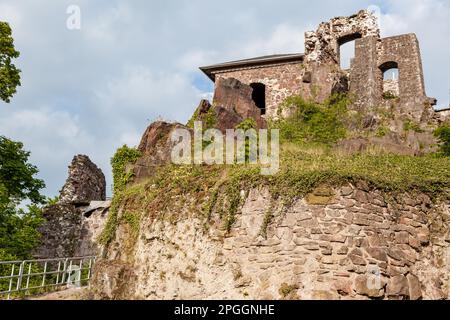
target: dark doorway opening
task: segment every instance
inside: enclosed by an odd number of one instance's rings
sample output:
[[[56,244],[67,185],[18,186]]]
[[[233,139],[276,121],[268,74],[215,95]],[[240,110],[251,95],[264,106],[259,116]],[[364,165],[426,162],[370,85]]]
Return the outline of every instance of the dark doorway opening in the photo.
[[[260,83],[253,83],[250,85],[253,89],[252,98],[256,105],[260,110],[261,111],[261,115],[265,115],[266,113],[266,87],[264,84]]]

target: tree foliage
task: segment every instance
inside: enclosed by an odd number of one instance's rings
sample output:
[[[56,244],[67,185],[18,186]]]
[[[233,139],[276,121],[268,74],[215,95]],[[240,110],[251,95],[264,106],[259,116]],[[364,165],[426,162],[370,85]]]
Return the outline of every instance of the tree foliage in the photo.
[[[13,141],[4,137],[0,136],[0,260],[20,259],[24,259],[29,257],[33,249],[38,243],[40,235],[37,230],[42,221],[41,209],[39,205],[44,203],[45,199],[39,192],[45,185],[43,181],[35,177],[38,172],[37,168],[28,162],[30,153],[24,150],[22,143]],[[21,205],[24,201],[31,203],[25,209]]]
[[[445,156],[450,156],[450,124],[445,124],[447,125],[443,125],[440,127],[435,131],[435,135],[438,139],[439,141],[440,153]]]
[[[12,62],[12,60],[19,57],[20,53],[15,49],[14,45],[14,41],[12,37],[12,32],[10,27],[8,23],[0,21],[0,99],[8,103],[10,102],[10,98],[16,93],[16,88],[21,85],[20,78],[20,72]]]
[[[16,142],[6,138],[7,137],[0,136],[0,198],[5,202],[11,202],[14,204],[27,199],[36,204],[43,203],[46,199],[40,194],[40,190],[46,186],[43,181],[34,177],[38,173],[38,169],[33,165],[28,162],[30,152],[23,150],[23,144],[20,142]]]

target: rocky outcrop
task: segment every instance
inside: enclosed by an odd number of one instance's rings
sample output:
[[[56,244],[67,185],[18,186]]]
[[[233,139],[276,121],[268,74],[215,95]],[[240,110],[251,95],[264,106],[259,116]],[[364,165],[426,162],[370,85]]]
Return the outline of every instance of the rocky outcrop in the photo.
[[[214,95],[213,105],[219,107],[223,108],[230,113],[235,113],[244,120],[249,118],[254,119],[258,126],[259,127],[265,127],[265,120],[261,116],[261,110],[256,105],[252,97],[253,89],[251,86],[245,84],[234,78],[219,78],[216,83]],[[233,129],[236,127],[229,127],[225,129]]]
[[[69,167],[69,176],[65,184],[60,192],[59,202],[64,204],[85,205],[89,204],[92,201],[106,201],[106,181],[103,173],[86,155],[78,155],[73,158],[71,165]]]
[[[152,176],[156,168],[157,167],[171,162],[171,153],[176,142],[172,141],[172,133],[177,129],[183,129],[190,130],[186,127],[178,123],[169,123],[161,121],[158,121],[151,124],[146,130],[141,139],[138,149],[142,154],[142,157],[138,159],[136,163],[131,166],[130,170],[133,170],[136,182],[147,177]]]
[[[450,208],[447,201],[434,202],[424,193],[404,194],[393,197],[370,188],[362,182],[357,185],[346,185],[338,188],[322,187],[286,208],[279,202],[274,203],[268,190],[261,188],[251,190],[229,234],[223,231],[218,212],[213,212],[212,221],[205,229],[205,222],[195,210],[189,215],[189,198],[182,214],[176,222],[162,219],[142,219],[137,237],[131,242],[129,231],[121,226],[105,257],[97,267],[92,285],[95,289],[95,298],[156,299],[389,299],[447,299],[449,294],[450,275]],[[274,217],[268,222],[266,210],[274,207]]]

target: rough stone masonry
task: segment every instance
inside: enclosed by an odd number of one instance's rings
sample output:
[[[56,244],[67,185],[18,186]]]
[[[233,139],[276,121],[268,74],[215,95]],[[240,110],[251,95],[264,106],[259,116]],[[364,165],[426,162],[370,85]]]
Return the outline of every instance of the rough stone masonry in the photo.
[[[221,79],[234,78],[258,90],[255,85],[262,85],[261,93],[265,101],[262,112],[266,117],[277,117],[280,104],[287,97],[297,93],[307,99],[313,99],[319,102],[329,97],[331,93],[349,91],[357,98],[354,104],[356,110],[369,112],[374,108],[387,103],[384,94],[392,89],[392,83],[385,84],[384,73],[391,69],[398,69],[399,77],[393,91],[398,95],[399,101],[396,112],[413,120],[426,121],[434,117],[440,117],[433,110],[436,100],[426,96],[419,43],[415,34],[407,34],[381,39],[376,17],[371,13],[364,10],[350,17],[338,17],[319,25],[316,31],[305,32],[305,54],[283,54],[249,59],[224,63],[200,68],[204,73],[218,85]],[[340,47],[346,43],[355,40],[355,56],[349,70],[342,70],[340,66]]]
[[[111,201],[106,201],[106,181],[103,173],[86,155],[77,155],[73,159],[69,169],[69,175],[65,184],[62,189],[57,203],[44,208],[43,215],[46,221],[39,229],[42,235],[41,244],[33,255],[37,258],[46,259],[96,255],[100,253],[101,249],[96,239],[105,225]]]
[[[434,203],[426,194],[403,194],[386,201],[386,195],[379,191],[370,189],[365,183],[336,188],[320,187],[306,197],[298,200],[286,211],[280,210],[268,227],[266,239],[260,234],[268,207],[278,208],[282,203],[273,204],[269,191],[264,188],[252,189],[229,235],[223,231],[218,211],[213,214],[214,224],[205,232],[204,221],[195,214],[183,213],[183,218],[176,223],[162,219],[145,219],[140,226],[139,235],[133,239],[125,225],[120,227],[108,250],[107,258],[100,261],[96,268],[93,285],[95,298],[110,299],[360,299],[448,299],[450,292],[450,208],[447,202]]]

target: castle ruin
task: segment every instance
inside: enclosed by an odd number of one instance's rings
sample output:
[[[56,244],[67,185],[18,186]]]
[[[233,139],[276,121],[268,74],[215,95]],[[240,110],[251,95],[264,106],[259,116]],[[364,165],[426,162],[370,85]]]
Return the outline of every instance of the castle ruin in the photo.
[[[398,98],[397,113],[416,121],[423,121],[437,116],[433,109],[437,100],[426,96],[419,43],[415,34],[408,34],[385,38],[381,38],[376,16],[364,10],[350,17],[338,17],[319,25],[318,30],[305,33],[305,53],[273,55],[224,63],[200,68],[217,86],[222,79],[233,78],[253,88],[252,98],[255,104],[261,111],[262,116],[275,117],[279,106],[290,95],[300,95],[305,98],[321,102],[333,93],[350,92],[354,98],[353,107],[357,110],[370,110],[386,103],[387,98]],[[343,45],[355,39],[355,56],[348,71],[340,68],[340,50]],[[398,69],[398,79],[385,79],[384,74],[391,69]]]

